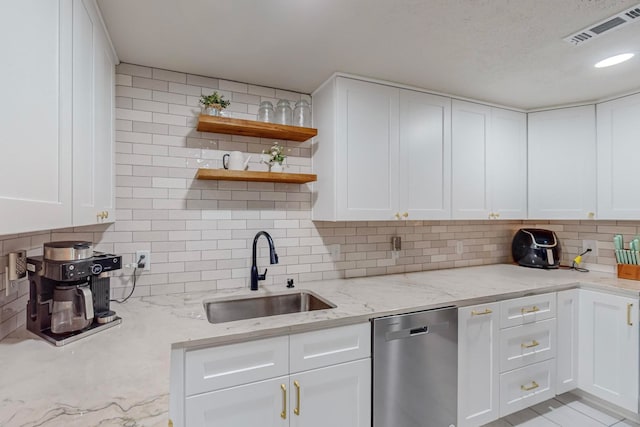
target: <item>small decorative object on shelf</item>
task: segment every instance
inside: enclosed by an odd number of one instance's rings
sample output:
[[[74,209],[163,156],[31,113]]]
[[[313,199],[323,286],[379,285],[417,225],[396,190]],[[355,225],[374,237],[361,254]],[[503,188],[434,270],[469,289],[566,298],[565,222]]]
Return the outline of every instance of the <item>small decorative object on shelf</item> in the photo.
[[[284,148],[276,142],[269,150],[263,150],[262,155],[262,162],[267,163],[270,167],[270,172],[283,172],[283,165],[287,156],[284,153]]]
[[[218,94],[215,90],[214,93],[210,95],[201,95],[200,103],[203,107],[203,114],[214,116],[222,116],[222,111],[230,105],[230,100],[225,100],[223,95]]]

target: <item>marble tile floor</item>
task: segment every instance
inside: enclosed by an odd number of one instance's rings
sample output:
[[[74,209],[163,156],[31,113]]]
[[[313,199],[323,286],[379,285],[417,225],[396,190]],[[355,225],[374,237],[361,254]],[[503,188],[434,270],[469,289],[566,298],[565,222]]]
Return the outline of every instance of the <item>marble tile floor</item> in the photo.
[[[515,413],[491,423],[485,425],[484,427],[589,427],[640,427],[639,423],[626,419],[622,416],[610,410],[584,400],[572,394],[567,393]]]

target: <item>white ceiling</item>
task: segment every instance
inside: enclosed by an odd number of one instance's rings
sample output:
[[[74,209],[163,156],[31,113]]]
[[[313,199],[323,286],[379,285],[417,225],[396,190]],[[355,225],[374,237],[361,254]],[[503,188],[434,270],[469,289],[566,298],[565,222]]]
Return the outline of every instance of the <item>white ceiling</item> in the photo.
[[[640,23],[633,23],[575,48],[562,38],[637,4],[639,0],[98,0],[120,61],[310,93],[337,70],[392,81],[459,96],[525,109],[530,109],[595,100],[640,89]],[[592,65],[600,59],[623,52],[635,52],[637,56],[625,63],[611,68],[597,69]]]

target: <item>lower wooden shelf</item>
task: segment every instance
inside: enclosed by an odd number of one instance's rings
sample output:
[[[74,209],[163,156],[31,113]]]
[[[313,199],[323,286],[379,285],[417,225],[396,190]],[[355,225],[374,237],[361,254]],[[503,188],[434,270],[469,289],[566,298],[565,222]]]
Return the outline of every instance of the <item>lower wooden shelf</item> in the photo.
[[[313,174],[282,173],[278,172],[243,171],[235,171],[223,169],[208,169],[200,168],[196,175],[196,179],[203,180],[214,180],[237,181],[286,183],[302,184],[317,181],[317,175]]]

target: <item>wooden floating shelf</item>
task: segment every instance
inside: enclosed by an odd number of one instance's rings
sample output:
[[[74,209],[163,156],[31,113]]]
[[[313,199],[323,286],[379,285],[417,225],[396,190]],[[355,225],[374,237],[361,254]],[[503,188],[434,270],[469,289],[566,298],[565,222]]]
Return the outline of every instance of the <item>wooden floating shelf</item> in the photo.
[[[317,175],[313,174],[282,173],[274,172],[246,171],[234,171],[223,169],[204,169],[202,168],[197,171],[196,179],[203,180],[245,181],[252,182],[263,182],[286,183],[302,184],[317,181]]]
[[[204,115],[200,115],[198,124],[197,131],[204,132],[218,133],[254,137],[288,140],[299,142],[303,142],[317,135],[317,129],[261,122],[256,121]]]

